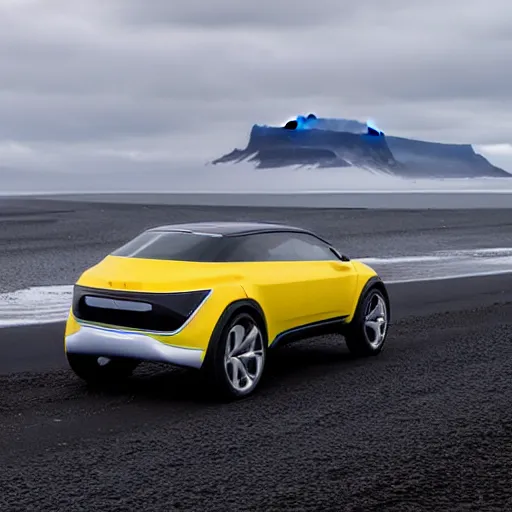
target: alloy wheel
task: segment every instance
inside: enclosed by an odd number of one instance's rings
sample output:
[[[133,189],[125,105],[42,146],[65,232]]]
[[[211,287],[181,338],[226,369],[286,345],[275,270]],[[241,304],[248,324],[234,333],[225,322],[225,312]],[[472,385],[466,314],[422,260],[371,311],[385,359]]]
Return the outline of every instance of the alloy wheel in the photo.
[[[232,327],[228,333],[225,350],[224,361],[225,370],[230,384],[236,391],[246,393],[256,385],[261,376],[264,364],[265,353],[263,345],[263,337],[261,332],[257,325],[253,322],[244,322],[244,324],[238,323]]]

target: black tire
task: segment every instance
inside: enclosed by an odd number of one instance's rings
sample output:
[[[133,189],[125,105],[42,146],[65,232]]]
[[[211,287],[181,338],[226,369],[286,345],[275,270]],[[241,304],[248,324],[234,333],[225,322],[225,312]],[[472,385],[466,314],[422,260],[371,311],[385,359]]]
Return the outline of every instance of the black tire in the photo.
[[[66,353],[67,359],[73,372],[80,378],[89,384],[96,385],[100,385],[115,384],[130,377],[138,365],[138,361],[132,359],[118,358],[108,358],[104,365],[100,363],[101,356],[85,354],[76,354]]]
[[[218,325],[212,337],[206,358],[202,370],[208,384],[217,396],[226,399],[238,399],[251,395],[257,388],[264,372],[267,354],[267,338],[259,317],[249,312],[245,311],[233,314],[226,322]],[[255,341],[258,354],[261,353],[261,362],[258,364],[254,361],[236,357],[230,358],[230,362],[234,359],[243,364],[246,374],[255,376],[245,389],[238,389],[234,386],[231,378],[235,365],[231,362],[225,363],[227,346],[233,346],[234,336],[233,329],[237,326],[243,327],[245,338],[253,328],[257,329]],[[240,379],[248,384],[248,380]],[[240,333],[242,329],[237,329]]]
[[[389,301],[387,296],[378,286],[372,286],[362,293],[353,319],[344,332],[345,341],[350,352],[354,355],[360,357],[373,356],[379,354],[382,350],[386,341],[389,329],[390,313]],[[367,326],[366,321],[366,317],[379,300],[385,307],[384,315],[380,315],[376,321],[380,330],[383,334],[379,343],[375,335],[375,331]],[[375,324],[373,328],[378,328]]]

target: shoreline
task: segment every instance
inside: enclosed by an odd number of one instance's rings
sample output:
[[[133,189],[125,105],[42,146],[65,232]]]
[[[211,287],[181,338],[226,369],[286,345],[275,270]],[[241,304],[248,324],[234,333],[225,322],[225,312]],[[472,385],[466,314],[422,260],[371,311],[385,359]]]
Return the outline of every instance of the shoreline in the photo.
[[[124,192],[45,193],[0,194],[0,200],[24,199],[100,203],[192,206],[278,207],[329,208],[341,209],[358,208],[386,210],[393,209],[503,209],[512,208],[512,191],[505,190],[485,191],[464,190],[458,191],[445,190],[435,191],[380,191],[365,192],[356,191],[336,192],[321,191],[273,192]]]

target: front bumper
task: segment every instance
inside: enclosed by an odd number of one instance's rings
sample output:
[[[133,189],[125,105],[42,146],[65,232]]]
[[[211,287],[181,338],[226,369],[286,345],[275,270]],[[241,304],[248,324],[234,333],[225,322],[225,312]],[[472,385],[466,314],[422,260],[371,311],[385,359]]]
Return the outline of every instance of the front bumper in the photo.
[[[66,353],[85,354],[107,357],[126,357],[149,362],[162,362],[180,366],[199,369],[202,365],[205,353],[202,349],[180,347],[163,343],[144,333],[82,324],[78,330],[66,336]]]

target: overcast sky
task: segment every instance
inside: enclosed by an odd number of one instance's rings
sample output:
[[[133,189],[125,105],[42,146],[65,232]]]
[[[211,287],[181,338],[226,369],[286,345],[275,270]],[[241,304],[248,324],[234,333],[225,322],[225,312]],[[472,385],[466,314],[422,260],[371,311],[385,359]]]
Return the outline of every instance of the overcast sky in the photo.
[[[282,123],[296,114],[314,112],[321,117],[372,118],[386,133],[438,141],[474,143],[497,155],[508,156],[512,135],[512,2],[508,0],[313,0],[103,0],[0,0],[0,160],[10,167],[52,169],[62,171],[124,167],[125,162],[142,164],[210,160],[246,143],[252,123]]]

